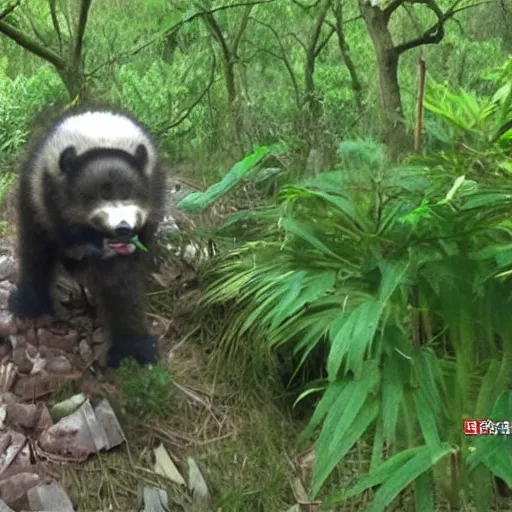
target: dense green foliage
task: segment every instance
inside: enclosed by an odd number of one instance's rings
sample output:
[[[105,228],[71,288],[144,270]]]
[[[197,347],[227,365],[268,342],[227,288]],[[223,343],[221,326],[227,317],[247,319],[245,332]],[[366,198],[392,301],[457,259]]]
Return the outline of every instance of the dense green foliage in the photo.
[[[339,140],[356,136],[379,137],[383,129],[379,105],[379,85],[375,53],[356,1],[331,3],[333,10],[339,3],[345,54],[341,52],[340,37],[333,30],[337,17],[329,10],[316,41],[315,29],[323,12],[318,2],[268,1],[240,7],[233,1],[212,5],[198,2],[157,0],[146,1],[130,0],[130,9],[125,2],[92,2],[83,41],[82,60],[76,66],[75,76],[82,73],[88,95],[120,103],[131,110],[150,126],[175,163],[189,161],[210,181],[225,168],[226,160],[234,162],[240,156],[238,145],[248,154],[258,145],[285,141],[293,144],[302,156],[317,139],[328,162]],[[50,64],[32,54],[6,36],[0,37],[0,113],[2,117],[0,132],[1,159],[12,157],[20,148],[34,114],[49,103],[65,103],[74,98],[74,90],[65,78],[65,69],[73,64],[72,57],[79,16],[79,1],[43,2],[25,0],[2,21],[12,25],[40,49],[52,51]],[[481,92],[487,92],[488,83],[482,79],[482,65],[490,69],[500,65],[511,46],[509,24],[512,15],[506,3],[461,10],[454,21],[446,21],[445,35],[440,45],[425,46],[428,74],[440,80]],[[412,40],[432,22],[428,7],[416,6],[413,11],[401,8],[394,13],[390,27],[396,42]],[[416,96],[417,51],[412,50],[402,55],[399,75],[400,91],[407,124],[412,126]],[[485,38],[476,20],[484,17],[494,28]],[[312,126],[311,97],[319,101],[319,120]],[[354,80],[345,62],[348,54],[362,91],[354,90]],[[15,2],[1,0],[0,13]],[[55,10],[58,34],[50,11],[53,4]],[[203,9],[213,9],[213,15],[200,16]],[[443,10],[452,4],[447,0],[439,3]],[[460,7],[475,4],[475,0],[465,0]],[[225,51],[233,53],[227,65]],[[70,63],[60,70],[61,60]],[[314,59],[309,51],[314,43]]]
[[[395,167],[384,160],[385,150],[371,143],[342,143],[339,148],[340,163],[337,170],[282,187],[273,206],[237,215],[235,223],[257,223],[253,238],[225,256],[209,273],[204,306],[233,303],[234,313],[222,340],[228,354],[253,356],[246,339],[276,347],[287,345],[297,357],[297,371],[310,360],[318,365],[317,346],[326,344],[325,377],[308,385],[301,396],[323,392],[304,437],[312,437],[319,426],[312,494],[315,498],[328,476],[363,434],[374,432],[371,471],[355,487],[331,499],[346,499],[380,483],[370,510],[384,510],[408,484],[415,482],[417,510],[431,510],[433,499],[431,481],[436,480],[454,506],[468,500],[487,511],[492,500],[492,474],[511,484],[512,443],[505,437],[472,440],[463,434],[462,423],[465,418],[509,419],[512,402],[512,324],[507,313],[512,299],[508,277],[512,262],[510,238],[512,189],[507,180],[511,162],[510,129],[496,138],[496,131],[512,116],[510,79],[490,98],[478,98],[462,91],[458,93],[435,86],[426,104],[437,116],[433,133],[444,147],[414,163]],[[384,445],[392,456],[383,461]],[[472,179],[456,175],[464,170]],[[486,159],[494,165],[479,165]]]
[[[210,187],[182,198],[180,206],[186,212],[204,212],[222,197],[238,209],[215,234],[224,251],[202,274],[202,320],[205,326],[215,317],[213,362],[237,382],[250,382],[252,390],[268,390],[285,375],[298,405],[305,407],[309,422],[301,440],[315,442],[315,464],[309,498],[337,504],[372,491],[370,511],[384,510],[405,490],[413,490],[416,510],[432,511],[440,493],[455,507],[470,503],[485,512],[493,505],[495,476],[512,486],[512,442],[505,436],[475,438],[464,436],[461,422],[466,418],[512,419],[512,338],[510,278],[512,272],[511,217],[512,127],[512,8],[501,0],[480,3],[475,0],[443,0],[429,2],[342,0],[299,1],[277,0],[207,2],[158,0],[71,1],[0,1],[0,163],[6,172],[5,184],[11,184],[10,166],[24,145],[34,117],[50,104],[61,107],[92,98],[117,103],[141,118],[149,126],[172,163]],[[159,365],[153,373],[140,373],[128,363],[118,373],[125,400],[143,414],[169,414],[170,373]],[[350,488],[340,489],[332,474],[356,444],[364,440],[373,447],[368,471]],[[423,151],[411,157],[410,133],[416,120],[419,56],[427,61],[427,88]],[[220,503],[235,510],[271,510],[274,502],[263,489],[255,494],[241,485]],[[287,474],[277,463],[269,475],[285,483]],[[268,460],[276,454],[269,447],[275,433],[268,432]]]
[[[150,372],[142,370],[134,359],[123,360],[116,375],[119,383],[123,401],[128,411],[139,415],[143,417],[152,415],[158,417],[167,417],[172,409],[171,395],[172,383],[172,376],[168,367],[162,363],[158,363]]]

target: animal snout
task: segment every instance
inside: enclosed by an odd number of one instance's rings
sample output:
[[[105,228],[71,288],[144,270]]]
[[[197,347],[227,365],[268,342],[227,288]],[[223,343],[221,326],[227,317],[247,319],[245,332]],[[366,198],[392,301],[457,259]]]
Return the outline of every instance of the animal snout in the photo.
[[[117,239],[126,239],[131,237],[132,233],[132,229],[130,225],[125,221],[121,221],[116,227],[115,226],[114,233]]]

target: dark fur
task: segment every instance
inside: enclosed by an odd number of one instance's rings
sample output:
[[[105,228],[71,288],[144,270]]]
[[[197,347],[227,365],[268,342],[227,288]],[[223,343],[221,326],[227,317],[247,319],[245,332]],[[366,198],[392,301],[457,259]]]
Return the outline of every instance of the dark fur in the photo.
[[[41,192],[45,200],[45,207],[51,221],[50,227],[43,226],[38,217],[30,192],[34,158],[39,152],[46,136],[56,124],[52,123],[44,129],[32,144],[27,157],[21,166],[18,193],[18,246],[20,262],[19,285],[9,298],[9,310],[18,317],[35,318],[45,314],[53,314],[52,290],[59,262],[72,273],[86,274],[87,282],[97,301],[98,312],[110,340],[107,364],[116,368],[123,357],[132,356],[141,364],[152,363],[156,358],[156,340],[149,335],[144,309],[145,296],[144,283],[147,272],[148,255],[138,250],[129,256],[117,256],[105,260],[101,259],[104,235],[84,221],[90,209],[89,201],[99,194],[106,194],[113,198],[128,195],[146,204],[151,211],[147,221],[138,234],[140,241],[151,251],[153,238],[163,214],[165,191],[165,174],[159,162],[151,177],[144,176],[141,172],[148,155],[141,146],[133,155],[114,149],[96,148],[77,156],[71,148],[61,154],[60,165],[66,179],[60,184],[49,175],[45,175]],[[99,190],[97,175],[105,174],[105,162],[109,162],[110,183],[108,190]],[[86,247],[85,257],[79,261],[69,259],[64,252],[76,246]]]

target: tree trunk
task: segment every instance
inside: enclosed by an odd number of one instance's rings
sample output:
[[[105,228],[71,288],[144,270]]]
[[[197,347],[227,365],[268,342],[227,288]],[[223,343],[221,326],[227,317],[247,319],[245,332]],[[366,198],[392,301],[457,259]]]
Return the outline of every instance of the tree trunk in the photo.
[[[384,11],[377,7],[373,7],[365,0],[359,0],[360,11],[366,24],[376,52],[379,75],[381,105],[384,117],[384,140],[389,149],[391,155],[394,159],[410,147],[405,124],[398,80],[399,53],[395,49],[388,27],[388,20]]]
[[[79,69],[71,68],[57,69],[56,69],[64,84],[66,88],[69,95],[71,101],[74,101],[78,96],[80,100],[82,97],[87,95],[85,88],[85,78],[83,72]]]
[[[237,92],[234,63],[230,54],[229,59],[224,59],[225,77],[228,102],[228,106],[230,114],[234,137],[237,148],[237,158],[241,159],[244,155],[244,145],[242,139],[242,134],[243,128],[241,115],[239,105],[239,100]]]

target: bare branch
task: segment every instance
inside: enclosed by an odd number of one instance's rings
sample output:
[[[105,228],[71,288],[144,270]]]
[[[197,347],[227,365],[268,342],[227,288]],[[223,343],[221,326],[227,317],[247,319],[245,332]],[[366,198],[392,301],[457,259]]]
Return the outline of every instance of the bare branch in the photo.
[[[225,63],[229,65],[231,58],[231,53],[230,49],[227,44],[226,40],[222,32],[222,30],[214,16],[209,11],[202,18],[205,23],[215,39],[217,40],[221,48],[222,53]]]
[[[30,52],[38,56],[52,64],[58,69],[62,70],[65,66],[65,62],[62,57],[52,50],[42,45],[37,41],[11,25],[4,21],[0,20],[0,33],[2,33]]]
[[[62,39],[61,32],[56,9],[56,0],[49,0],[49,4],[51,16],[52,23],[59,42],[59,48],[62,53]]]
[[[341,0],[337,0],[331,7],[335,18],[335,28],[338,38],[338,43],[343,61],[349,73],[351,81],[352,89],[354,93],[356,105],[359,112],[362,112],[363,108],[362,90],[363,90],[356,67],[351,57],[350,49],[345,37],[343,26],[344,25],[343,14],[343,6]]]
[[[1,13],[0,11],[0,20],[2,20],[14,11],[20,4],[20,0],[19,0],[10,6],[5,8]]]
[[[42,44],[47,47],[51,47],[51,43],[39,29],[36,25],[35,21],[36,21],[37,17],[33,15],[33,13],[29,5],[27,3],[22,10],[20,8],[20,16],[24,18],[24,19],[29,25],[37,39],[39,39]]]
[[[296,34],[292,33],[287,33],[286,35],[293,38],[294,40],[298,42],[305,52],[307,52],[307,48],[305,44]]]
[[[87,23],[88,14],[93,0],[82,0],[80,9],[80,13],[79,18],[74,47],[73,56],[74,62],[77,63],[80,61],[82,53],[83,41],[86,27]]]
[[[312,36],[311,36],[309,44],[308,53],[315,54],[317,45],[321,32],[322,26],[326,17],[330,4],[330,0],[327,0],[324,5],[318,17],[314,27]]]
[[[444,14],[434,0],[425,0],[417,3],[424,3],[436,14],[438,21],[426,30],[423,34],[416,38],[396,46],[395,50],[399,55],[413,48],[420,46],[439,43],[444,38],[444,26],[446,21],[454,16],[459,10],[454,9],[462,0],[456,0],[448,10]]]
[[[255,7],[252,5],[250,6],[246,6],[240,25],[236,34],[233,41],[232,48],[232,56],[237,59],[239,46],[242,38],[246,30],[251,11]]]
[[[208,10],[201,10],[186,17],[181,20],[164,32],[145,42],[140,45],[119,54],[114,58],[110,58],[87,73],[86,76],[92,76],[106,66],[119,62],[122,58],[130,58],[139,53],[143,50],[165,37],[178,31],[184,25],[193,21],[197,18],[204,16],[207,14],[213,14],[217,12],[234,8],[248,6],[254,6],[262,4],[269,4],[274,2],[276,0],[256,0],[251,2],[243,2],[235,4],[224,5]]]
[[[208,83],[206,87],[196,99],[192,103],[189,107],[185,109],[183,113],[179,116],[177,120],[162,128],[158,129],[157,135],[161,135],[171,129],[176,127],[187,119],[195,108],[202,100],[208,92],[212,86],[215,80],[216,64],[215,54],[216,53],[212,52],[212,60],[210,78]]]
[[[335,32],[335,28],[331,27],[330,31],[323,41],[318,45],[315,51],[315,56],[317,57],[328,43],[332,36]]]
[[[280,54],[277,54],[271,51],[266,49],[258,48],[259,50],[264,52],[282,61],[286,68],[291,79],[295,94],[296,105],[300,108],[301,102],[301,95],[296,76],[293,67],[288,58],[286,50],[280,37],[276,29],[270,25],[266,23],[251,17],[250,19],[255,22],[265,27],[272,32],[279,46]]]

